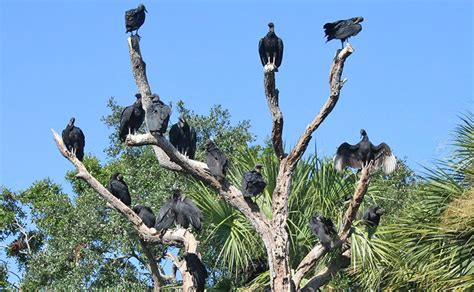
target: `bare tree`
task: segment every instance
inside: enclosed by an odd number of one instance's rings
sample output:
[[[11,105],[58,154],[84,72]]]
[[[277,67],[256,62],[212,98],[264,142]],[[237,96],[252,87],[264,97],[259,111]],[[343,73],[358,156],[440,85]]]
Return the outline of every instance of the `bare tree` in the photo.
[[[283,115],[279,107],[279,93],[275,81],[275,68],[272,64],[264,66],[264,88],[269,109],[272,115],[272,142],[275,154],[279,161],[279,170],[276,184],[272,197],[272,218],[267,218],[257,205],[245,201],[240,190],[226,179],[218,180],[211,174],[205,163],[192,160],[181,154],[163,136],[147,134],[128,135],[125,143],[130,146],[152,145],[159,164],[168,169],[190,175],[214,189],[222,199],[241,212],[251,224],[261,238],[267,253],[270,272],[270,283],[273,291],[291,291],[300,288],[301,281],[314,267],[323,256],[331,250],[340,248],[343,257],[350,253],[350,246],[346,242],[350,234],[352,223],[369,185],[371,163],[363,168],[351,202],[344,216],[337,238],[329,250],[318,243],[303,259],[295,270],[291,270],[287,227],[288,211],[288,200],[290,193],[293,174],[297,164],[305,152],[314,132],[331,112],[336,104],[345,81],[341,79],[345,61],[354,51],[349,43],[345,48],[337,51],[332,63],[329,76],[330,90],[329,97],[318,113],[302,133],[293,149],[286,153],[282,143],[283,125]],[[61,153],[75,165],[78,171],[77,176],[85,180],[109,203],[130,221],[144,242],[158,242],[182,246],[189,252],[197,252],[198,245],[193,235],[184,229],[170,230],[163,234],[157,234],[154,229],[147,228],[136,214],[107,191],[64,146],[60,137],[54,132],[55,139]],[[152,93],[146,74],[146,65],[141,55],[138,36],[130,36],[128,40],[132,70],[138,89],[142,96],[142,104],[146,114],[150,110]],[[308,288],[315,289],[325,284],[343,266],[330,263],[328,267],[318,273],[308,282]],[[186,271],[185,263],[177,265],[183,275],[183,290],[188,291],[192,286],[191,276]],[[162,279],[158,268],[153,267],[154,260],[152,254],[149,258],[156,291]]]

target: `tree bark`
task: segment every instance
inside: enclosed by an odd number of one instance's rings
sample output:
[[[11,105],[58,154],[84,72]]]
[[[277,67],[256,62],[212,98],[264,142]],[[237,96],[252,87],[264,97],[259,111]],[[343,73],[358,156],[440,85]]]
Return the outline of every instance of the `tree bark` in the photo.
[[[338,234],[338,238],[331,247],[331,250],[342,246],[344,242],[346,242],[350,235],[352,224],[369,185],[370,179],[370,170],[372,167],[372,162],[362,169],[360,178],[354,193],[352,200],[347,209],[342,221],[341,227]],[[303,259],[298,266],[293,276],[293,280],[296,288],[298,288],[302,279],[329,250],[326,250],[321,244],[317,244]]]

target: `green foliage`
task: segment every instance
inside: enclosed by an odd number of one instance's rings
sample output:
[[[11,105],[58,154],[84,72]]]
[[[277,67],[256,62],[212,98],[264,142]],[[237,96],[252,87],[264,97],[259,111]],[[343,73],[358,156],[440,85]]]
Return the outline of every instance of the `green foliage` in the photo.
[[[381,288],[391,290],[451,290],[468,291],[474,289],[474,266],[472,258],[474,231],[474,195],[472,183],[472,157],[474,157],[474,125],[471,113],[461,118],[461,123],[455,131],[453,156],[445,161],[439,161],[436,167],[426,170],[425,176],[409,191],[401,212],[395,212],[397,216],[387,220],[377,229],[376,238],[369,241],[355,240],[356,232],[353,236],[353,259],[351,273],[359,285],[366,289]]]
[[[27,189],[16,194],[3,187],[1,200],[0,239],[4,242],[12,242],[19,233],[14,225],[16,217],[22,223],[28,222],[27,230],[43,240],[26,258],[23,254],[16,260],[26,263],[21,268],[24,273],[21,282],[21,288],[29,290],[45,289],[72,290],[102,288],[125,290],[146,290],[152,286],[150,273],[145,266],[147,261],[142,252],[136,233],[122,216],[106,206],[105,201],[92,190],[84,181],[77,179],[75,171],[68,171],[65,178],[72,186],[73,194],[66,194],[59,185],[47,179],[36,182]],[[117,135],[118,124],[122,107],[118,106],[114,100],[110,98],[109,103],[112,113],[102,119],[114,130],[110,137],[110,145],[107,151],[110,159],[104,166],[94,156],[86,156],[84,164],[91,174],[105,186],[113,172],[119,171],[123,174],[130,190],[133,205],[142,204],[151,206],[156,213],[162,204],[170,195],[170,187],[178,180],[185,191],[192,189],[194,182],[183,176],[162,169],[157,162],[152,147],[125,147],[119,143]],[[234,147],[242,147],[252,140],[252,136],[249,132],[249,123],[245,121],[232,126],[229,112],[217,105],[211,109],[209,115],[198,115],[188,111],[189,119],[202,133],[210,133],[218,145],[224,149],[231,158]],[[153,244],[152,250],[159,258],[168,247]],[[203,157],[203,137],[199,142],[199,150],[198,157]]]

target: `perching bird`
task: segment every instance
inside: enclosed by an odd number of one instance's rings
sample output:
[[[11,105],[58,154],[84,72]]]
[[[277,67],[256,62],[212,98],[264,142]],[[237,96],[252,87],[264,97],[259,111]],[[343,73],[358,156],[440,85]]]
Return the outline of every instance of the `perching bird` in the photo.
[[[122,142],[124,142],[128,134],[135,133],[139,129],[143,122],[145,117],[145,112],[142,107],[141,94],[137,93],[136,95],[136,100],[133,105],[127,107],[122,111],[121,116],[119,131],[119,137]]]
[[[278,67],[281,65],[283,54],[283,48],[284,50],[283,41],[274,33],[274,25],[271,21],[268,25],[269,31],[266,36],[260,39],[259,44],[259,53],[262,64],[264,66],[268,64],[272,64],[276,67],[276,71],[278,71]]]
[[[124,181],[123,179],[123,175],[118,172],[114,172],[110,178],[107,189],[117,198],[122,201],[125,205],[130,206],[131,204],[131,198],[129,192],[128,186],[127,185]]]
[[[375,205],[368,208],[364,211],[363,219],[365,223],[368,227],[377,227],[379,224],[381,216],[383,215],[385,211],[377,205]]]
[[[62,138],[66,148],[76,156],[78,160],[83,161],[85,141],[85,137],[82,131],[79,127],[74,126],[75,120],[73,116],[66,127],[62,132]]]
[[[388,145],[384,143],[382,143],[377,146],[373,145],[369,140],[366,131],[362,129],[360,132],[362,139],[358,144],[352,145],[345,142],[338,147],[334,160],[334,166],[336,170],[341,171],[348,166],[358,169],[361,169],[371,161],[375,161],[373,165],[374,169],[382,169],[384,173],[388,175],[394,171],[396,167],[396,159]]]
[[[206,144],[207,158],[207,165],[212,174],[213,175],[223,179],[226,175],[228,164],[228,160],[224,153],[221,150],[220,151],[212,140],[207,140]]]
[[[362,17],[355,17],[345,20],[339,20],[335,22],[329,23],[324,24],[325,35],[327,38],[327,42],[333,39],[337,39],[341,40],[342,46],[344,48],[344,43],[349,37],[357,35],[362,29],[361,22],[365,19]]]
[[[242,188],[243,196],[246,197],[251,197],[255,196],[259,194],[263,191],[266,186],[266,183],[261,173],[262,167],[264,167],[260,164],[255,165],[255,169],[244,173],[242,180]]]
[[[160,99],[158,95],[153,95],[152,100],[152,104],[149,110],[147,111],[146,116],[147,127],[152,134],[157,134],[161,135],[166,132],[171,112],[171,108],[167,105],[163,103]]]
[[[188,228],[190,224],[198,231],[201,229],[201,225],[202,213],[194,203],[188,198],[178,189],[174,189],[171,197],[165,203],[160,209],[158,214],[156,218],[155,229],[159,230],[169,229],[174,223],[184,228]]]
[[[178,123],[174,124],[171,128],[169,132],[169,139],[171,144],[181,153],[189,157],[190,159],[194,159],[196,150],[196,133],[195,129],[188,124],[186,120],[184,114],[179,117]]]
[[[193,285],[197,292],[203,292],[205,289],[206,280],[208,275],[206,268],[201,261],[198,256],[194,253],[190,253],[186,252],[183,256],[186,262],[187,271],[192,275],[193,279]]]
[[[132,210],[140,217],[145,225],[149,228],[153,228],[155,224],[155,216],[153,213],[152,209],[149,207],[141,205],[136,205]]]
[[[334,225],[331,219],[330,219],[317,214],[311,218],[309,224],[310,228],[315,235],[319,238],[319,240],[325,249],[330,249],[332,240],[337,233]]]
[[[125,13],[125,17],[126,33],[130,32],[132,36],[133,35],[133,31],[136,31],[136,35],[138,35],[138,30],[143,24],[145,20],[146,15],[145,12],[148,12],[143,4],[139,4],[138,8],[127,10]]]

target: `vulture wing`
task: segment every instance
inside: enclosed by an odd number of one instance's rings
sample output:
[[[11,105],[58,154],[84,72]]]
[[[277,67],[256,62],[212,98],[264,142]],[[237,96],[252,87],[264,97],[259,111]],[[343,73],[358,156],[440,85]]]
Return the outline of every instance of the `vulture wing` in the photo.
[[[190,127],[190,136],[188,148],[187,154],[190,159],[194,159],[196,151],[197,140],[196,136],[196,132],[194,128],[192,127]]]
[[[174,124],[171,128],[169,132],[169,140],[172,145],[176,148],[178,147],[179,141],[181,137],[181,131],[178,125],[179,124]]]
[[[264,38],[261,38],[259,42],[259,53],[262,65],[265,66],[267,62],[266,53],[265,51]]]
[[[395,170],[397,161],[390,148],[387,144],[383,143],[382,143],[377,146],[372,146],[372,148],[374,152],[374,167],[377,168],[381,168],[386,175],[387,173],[387,175],[391,173]]]
[[[346,167],[349,166],[355,168],[362,168],[362,164],[360,160],[358,158],[356,153],[359,147],[358,145],[352,145],[346,142],[345,142],[338,147],[336,154],[334,158],[334,166],[336,170],[341,171]]]
[[[183,221],[187,221],[197,230],[201,230],[202,225],[201,224],[202,214],[198,207],[188,198],[183,199],[185,200],[180,200],[176,203],[175,208],[175,210],[178,215],[179,216],[183,216],[185,220]]]
[[[156,217],[155,225],[155,229],[159,231],[159,230],[168,229],[172,226],[176,218],[176,216],[173,209],[175,203],[171,197],[160,209],[157,216]]]
[[[186,262],[187,269],[191,274],[193,277],[193,285],[196,289],[197,292],[203,292],[205,289],[206,278],[209,276],[205,267],[197,255],[193,253],[187,253],[183,256]]]
[[[134,110],[133,106],[128,106],[122,111],[121,116],[119,130],[119,137],[122,142],[125,141],[127,134],[128,136],[129,130],[129,123],[132,116]]]
[[[275,64],[278,68],[281,65],[282,61],[284,47],[283,42],[281,38],[278,38],[278,53],[276,57]]]

